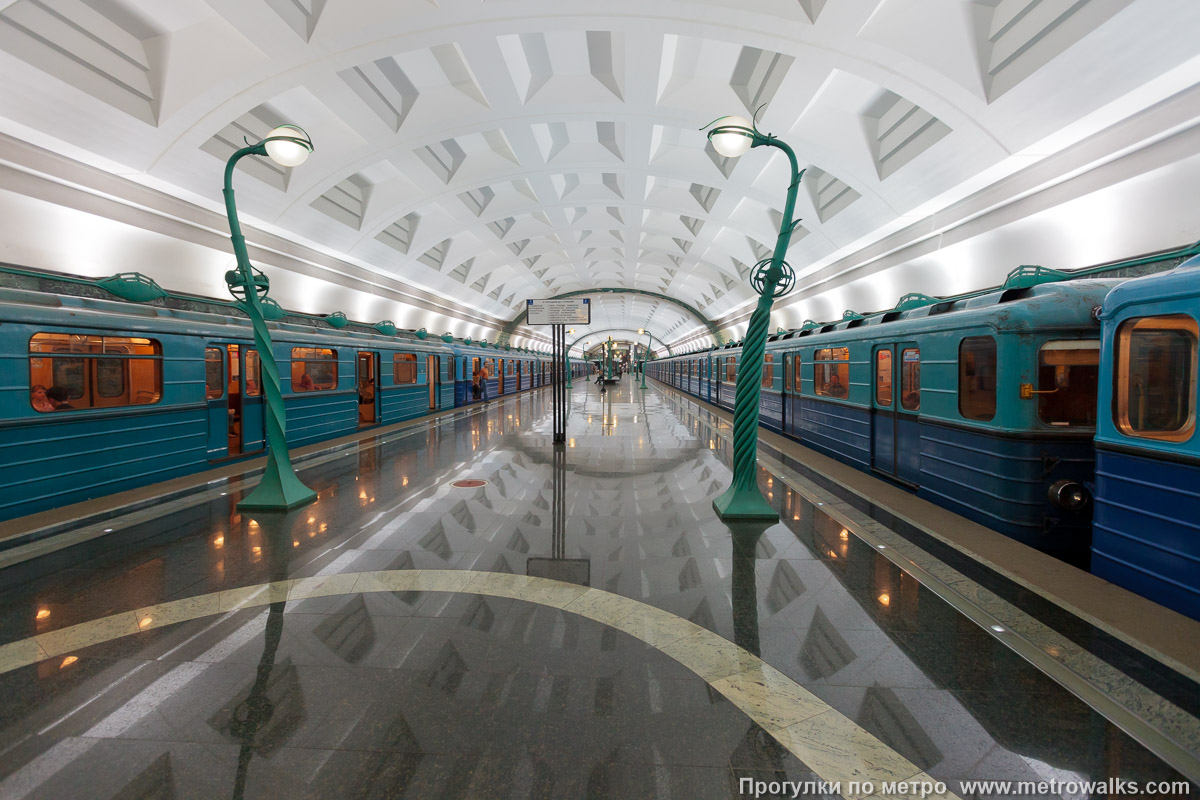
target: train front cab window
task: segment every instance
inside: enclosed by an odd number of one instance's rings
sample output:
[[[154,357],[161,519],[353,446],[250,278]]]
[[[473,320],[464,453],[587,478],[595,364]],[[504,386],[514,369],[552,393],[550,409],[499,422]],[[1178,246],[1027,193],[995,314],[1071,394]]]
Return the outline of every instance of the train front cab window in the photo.
[[[995,417],[997,381],[997,351],[995,338],[989,336],[964,338],[959,345],[959,410],[962,417],[969,420],[990,421]]]
[[[32,335],[29,346],[30,392],[32,406],[41,413],[89,409],[107,409],[125,406],[147,405],[159,402],[162,394],[162,352],[160,342],[146,338],[45,332]]]
[[[210,460],[259,451],[265,447],[265,420],[262,395],[261,367],[257,351],[242,344],[214,343],[205,347],[205,381],[209,423],[208,456]]]
[[[814,383],[814,392],[820,396],[843,399],[849,397],[849,351],[847,347],[834,347],[815,350],[813,367]]]
[[[1047,425],[1058,427],[1095,427],[1096,419],[1099,367],[1099,340],[1063,340],[1046,342],[1039,350],[1037,407],[1039,419]]]
[[[1116,340],[1116,361],[1114,401],[1114,420],[1118,429],[1126,436],[1172,442],[1182,442],[1191,438],[1196,428],[1198,327],[1196,320],[1185,314],[1130,319],[1120,326]]]

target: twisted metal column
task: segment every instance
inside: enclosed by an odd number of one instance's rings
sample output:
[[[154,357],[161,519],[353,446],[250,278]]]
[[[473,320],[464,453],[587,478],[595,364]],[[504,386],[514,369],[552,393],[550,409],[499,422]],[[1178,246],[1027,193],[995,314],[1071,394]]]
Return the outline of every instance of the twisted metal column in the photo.
[[[224,194],[232,241],[238,268],[227,272],[225,277],[230,290],[250,319],[263,377],[267,442],[267,464],[264,474],[257,487],[237,505],[240,510],[270,510],[283,511],[312,501],[318,495],[299,480],[291,464],[286,441],[286,415],[278,366],[274,357],[272,340],[262,313],[261,299],[268,293],[269,282],[266,276],[252,268],[238,219],[232,186],[232,177],[236,162],[246,155],[266,155],[265,145],[260,143],[238,150],[228,161],[225,174]]]
[[[730,488],[713,502],[714,509],[722,520],[755,519],[778,519],[778,514],[761,494],[757,484],[756,456],[762,367],[771,311],[774,300],[790,291],[795,279],[794,273],[784,260],[792,232],[800,220],[793,220],[796,196],[803,172],[799,170],[795,154],[789,146],[771,136],[754,131],[752,147],[763,145],[778,147],[786,153],[790,162],[792,175],[780,230],[772,257],[759,263],[751,277],[751,283],[760,296],[748,326],[739,361],[735,388],[733,478]]]

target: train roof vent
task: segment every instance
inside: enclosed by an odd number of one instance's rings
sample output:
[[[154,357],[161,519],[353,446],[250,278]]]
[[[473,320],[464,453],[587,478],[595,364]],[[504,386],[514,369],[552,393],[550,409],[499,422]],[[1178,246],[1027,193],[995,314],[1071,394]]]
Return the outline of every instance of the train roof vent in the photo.
[[[847,310],[843,312],[842,319],[844,321],[856,321],[864,319],[864,315],[852,310]]]
[[[823,327],[824,323],[817,322],[810,319],[804,322],[799,330],[802,333],[807,333],[814,329]]]
[[[153,279],[138,272],[116,274],[107,278],[96,281],[96,284],[112,294],[123,299],[135,302],[148,302],[166,297],[168,293],[159,286]]]
[[[1011,271],[1007,276],[1001,290],[1022,289],[1029,288],[1046,283],[1051,283],[1065,280],[1070,277],[1068,273],[1035,265],[1022,265]]]
[[[952,310],[954,306],[954,301],[950,300],[940,302],[930,307],[929,316],[931,316],[948,312]]]

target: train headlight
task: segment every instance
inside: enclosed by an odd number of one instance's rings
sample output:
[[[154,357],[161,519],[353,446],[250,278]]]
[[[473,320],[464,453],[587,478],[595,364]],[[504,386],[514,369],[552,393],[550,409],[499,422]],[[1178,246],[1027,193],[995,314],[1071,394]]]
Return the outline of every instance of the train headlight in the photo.
[[[1062,479],[1051,485],[1048,491],[1049,498],[1055,505],[1070,511],[1079,511],[1085,508],[1090,502],[1090,494],[1085,486],[1076,480]]]

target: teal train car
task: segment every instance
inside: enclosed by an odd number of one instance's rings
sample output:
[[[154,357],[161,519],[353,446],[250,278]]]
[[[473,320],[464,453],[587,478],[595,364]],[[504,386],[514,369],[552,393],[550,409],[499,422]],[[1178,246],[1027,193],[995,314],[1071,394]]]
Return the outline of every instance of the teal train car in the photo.
[[[1095,515],[1092,548],[1093,573],[1191,617],[1200,619],[1200,436],[1196,435],[1200,293],[1200,256],[1167,272],[1127,281],[1108,294],[1102,309],[1102,365],[1096,445]]]
[[[198,299],[184,308],[9,288],[0,290],[0,356],[5,361],[0,382],[0,445],[6,456],[0,467],[0,519],[12,518],[164,480],[265,452],[263,393],[258,356],[248,322],[231,309]],[[493,360],[492,397],[528,390],[547,382],[546,356],[526,351],[475,345],[349,323],[338,329],[315,320],[289,317],[270,324],[287,414],[287,437],[290,447],[314,443],[476,402],[469,390],[472,374],[463,369],[476,358]]]
[[[903,486],[936,503],[1020,541],[1080,565],[1087,565],[1091,530],[1089,486],[1092,481],[1101,330],[1095,314],[1116,280],[1043,281],[1042,274],[1016,271],[1002,288],[961,298],[942,299],[910,294],[893,310],[864,315],[848,313],[843,320],[770,336],[762,369],[760,422],[814,449]],[[736,345],[652,362],[653,376],[716,405],[732,409],[740,348]]]

